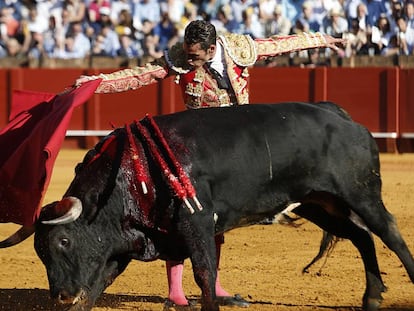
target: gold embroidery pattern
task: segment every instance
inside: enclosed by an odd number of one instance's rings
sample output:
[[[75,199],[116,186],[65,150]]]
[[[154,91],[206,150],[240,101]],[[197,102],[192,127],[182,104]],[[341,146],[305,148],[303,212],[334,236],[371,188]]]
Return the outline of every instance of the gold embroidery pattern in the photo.
[[[226,90],[219,89],[215,80],[202,68],[198,68],[195,73],[193,81],[189,82],[185,87],[185,101],[187,108],[193,109],[210,107],[229,106],[231,102],[228,94]]]
[[[244,68],[242,72],[242,76],[246,78],[248,78],[250,76],[248,70],[248,68]]]
[[[194,85],[192,83],[188,83],[186,86],[185,93],[188,96],[185,96],[185,103],[188,108],[196,109],[201,107],[202,93],[203,89],[202,85],[198,83]]]
[[[267,39],[259,39],[255,40],[256,46],[258,53],[258,59],[266,58],[266,57],[279,55],[285,53],[301,50],[319,47],[326,47],[327,44],[325,39],[321,33],[310,34],[306,33],[301,33],[303,34],[292,36],[283,37],[281,36],[273,36]]]
[[[102,74],[98,76],[103,79],[95,92],[96,93],[110,93],[121,92],[131,90],[135,90],[141,87],[157,82],[158,79],[162,79],[166,77],[168,73],[163,67],[155,65],[148,64],[144,67],[136,67],[132,69],[126,69],[115,72],[111,74]]]
[[[247,67],[243,68],[243,72],[240,78],[235,70],[235,64],[232,59],[231,56],[225,53],[225,58],[227,65],[227,70],[228,76],[234,92],[234,96],[236,101],[238,105],[249,104],[249,96],[247,86],[247,77],[249,76]]]
[[[231,33],[229,33],[219,37],[221,40],[226,51],[235,63],[240,66],[251,66],[256,62],[257,58],[257,54],[256,45],[251,37],[247,35],[243,35]]]

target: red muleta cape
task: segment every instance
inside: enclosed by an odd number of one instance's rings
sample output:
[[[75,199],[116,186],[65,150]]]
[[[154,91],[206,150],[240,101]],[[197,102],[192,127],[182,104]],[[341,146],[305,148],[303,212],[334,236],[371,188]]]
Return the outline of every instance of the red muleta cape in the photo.
[[[8,125],[0,131],[0,223],[10,222],[23,225],[32,225],[39,215],[43,198],[49,184],[55,161],[64,139],[74,109],[87,101],[93,94],[101,80],[97,79],[83,84],[77,88],[73,88],[59,94],[42,93],[23,91],[18,91],[13,94],[12,112],[11,112]]]

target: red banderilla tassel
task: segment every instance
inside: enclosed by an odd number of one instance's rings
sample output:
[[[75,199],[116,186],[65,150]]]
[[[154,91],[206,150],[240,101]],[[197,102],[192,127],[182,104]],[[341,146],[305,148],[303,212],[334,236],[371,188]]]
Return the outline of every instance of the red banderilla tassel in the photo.
[[[129,125],[125,125],[125,128],[127,133],[129,144],[129,148],[131,159],[132,159],[137,178],[139,182],[140,183],[144,194],[148,194],[148,188],[147,190],[146,182],[148,181],[148,177],[145,172],[144,168],[139,159],[138,150],[133,136]]]
[[[197,197],[196,192],[189,178],[185,172],[183,168],[176,158],[174,154],[168,144],[158,126],[154,120],[151,116],[147,114],[146,116],[155,132],[156,136],[161,143],[163,147],[166,151],[173,164],[175,169],[178,174],[178,177],[182,184],[183,184],[188,196],[193,199],[197,206],[199,210],[202,210],[202,206]]]
[[[168,165],[162,157],[157,147],[152,139],[149,134],[146,128],[145,129],[139,121],[135,121],[137,128],[143,137],[146,141],[151,152],[162,171],[166,177],[169,185],[177,196],[182,200],[183,200],[192,215],[194,212],[194,210],[190,204],[187,199],[187,195],[186,191],[183,187],[180,182],[177,178],[171,171],[168,166]]]

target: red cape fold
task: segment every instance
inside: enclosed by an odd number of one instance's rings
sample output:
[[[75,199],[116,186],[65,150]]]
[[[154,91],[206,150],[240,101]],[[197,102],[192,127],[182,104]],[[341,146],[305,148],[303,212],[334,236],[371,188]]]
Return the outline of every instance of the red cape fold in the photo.
[[[12,110],[10,114],[10,123],[0,131],[0,223],[10,222],[23,225],[32,225],[39,215],[43,198],[49,184],[54,164],[66,134],[72,114],[73,109],[85,103],[93,94],[101,80],[89,81],[77,88],[72,88],[60,94],[40,93],[35,92],[19,91],[13,94]]]

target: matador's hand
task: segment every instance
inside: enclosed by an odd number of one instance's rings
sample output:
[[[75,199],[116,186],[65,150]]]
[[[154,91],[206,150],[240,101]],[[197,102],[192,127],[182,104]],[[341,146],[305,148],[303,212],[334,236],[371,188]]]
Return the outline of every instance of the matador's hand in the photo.
[[[340,45],[344,46],[347,40],[342,38],[335,38],[329,35],[323,34],[325,35],[323,35],[326,42],[327,47],[332,49],[336,51],[337,51],[341,48],[337,46]]]
[[[95,80],[101,78],[101,77],[93,75],[91,76],[87,76],[83,75],[79,77],[75,82],[74,86],[77,87],[78,87],[84,83],[90,81]]]

